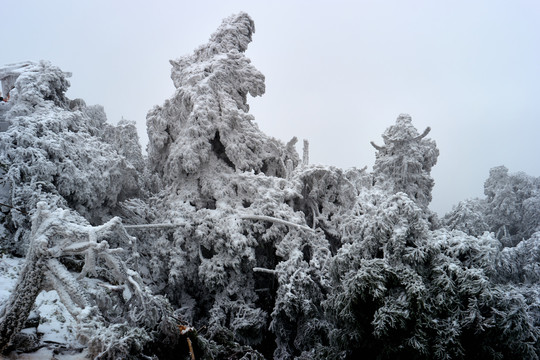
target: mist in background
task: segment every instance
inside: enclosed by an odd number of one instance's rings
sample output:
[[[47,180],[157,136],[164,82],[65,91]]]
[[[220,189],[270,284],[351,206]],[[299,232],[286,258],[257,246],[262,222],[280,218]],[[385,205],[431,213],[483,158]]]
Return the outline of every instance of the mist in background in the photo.
[[[191,53],[198,46],[205,43],[224,18],[240,11],[246,11],[255,21],[256,32],[246,54],[266,77],[266,93],[263,97],[247,99],[260,130],[286,142],[294,136],[310,141],[310,162],[344,168],[373,166],[375,152],[369,141],[382,145],[381,133],[402,113],[410,113],[419,132],[431,125],[429,137],[435,140],[440,150],[439,161],[432,172],[435,182],[431,207],[441,215],[462,199],[483,196],[483,183],[492,167],[505,164],[511,172],[523,171],[534,176],[540,176],[540,7],[539,1],[459,1],[447,2],[419,1],[216,1],[23,1],[2,2],[1,17],[0,66],[21,61],[45,59],[73,74],[67,97],[84,99],[88,105],[99,104],[104,106],[109,122],[116,123],[123,118],[136,121],[143,148],[147,145],[146,114],[154,105],[160,105],[173,94],[169,60]]]

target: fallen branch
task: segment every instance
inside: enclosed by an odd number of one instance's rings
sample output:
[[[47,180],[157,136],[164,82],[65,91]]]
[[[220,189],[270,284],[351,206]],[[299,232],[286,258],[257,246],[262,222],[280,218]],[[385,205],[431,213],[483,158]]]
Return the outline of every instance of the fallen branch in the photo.
[[[41,291],[52,289],[57,292],[62,303],[77,322],[79,338],[87,344],[92,358],[125,350],[122,344],[131,342],[131,335],[125,333],[125,326],[129,326],[147,334],[155,330],[169,314],[167,301],[153,295],[146,287],[139,274],[128,267],[125,261],[116,254],[120,251],[129,251],[118,248],[110,248],[108,241],[131,244],[134,240],[126,232],[119,217],[113,218],[103,225],[91,226],[77,214],[71,211],[58,208],[51,208],[44,202],[39,202],[32,218],[31,238],[25,264],[13,291],[0,309],[0,353],[12,345],[17,334],[24,326],[36,299]],[[108,282],[97,282],[98,286],[121,294],[115,294],[103,291],[102,296],[111,296],[109,302],[100,303],[90,295],[99,292],[95,282],[80,283],[80,279],[93,274],[98,274],[97,270]],[[85,262],[80,275],[76,276],[59,260],[64,256],[80,255],[85,257]],[[119,312],[128,321],[126,325],[112,323],[117,315],[109,318],[107,306],[102,304],[115,304],[115,312]],[[162,327],[160,331],[172,331]]]

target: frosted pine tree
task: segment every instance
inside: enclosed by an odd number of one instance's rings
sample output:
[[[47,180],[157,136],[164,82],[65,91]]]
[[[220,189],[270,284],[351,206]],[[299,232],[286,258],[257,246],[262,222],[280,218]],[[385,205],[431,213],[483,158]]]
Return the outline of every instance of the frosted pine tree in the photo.
[[[4,204],[2,250],[17,255],[26,255],[26,261],[16,286],[0,312],[0,347],[2,351],[13,345],[19,331],[24,324],[38,294],[46,290],[55,290],[65,307],[78,324],[78,335],[87,346],[90,354],[99,358],[136,357],[159,337],[168,337],[173,344],[179,335],[174,324],[168,320],[171,311],[166,300],[150,293],[137,271],[137,241],[126,234],[119,218],[111,219],[115,213],[125,211],[125,200],[137,201],[142,191],[141,171],[144,165],[134,125],[124,122],[117,127],[107,124],[102,106],[85,106],[84,100],[68,100],[64,94],[68,87],[67,74],[49,63],[43,61],[25,67],[14,81],[15,87],[11,92],[10,107],[4,118],[10,125],[7,131],[0,133],[0,160],[4,166],[3,183],[9,191]],[[123,142],[116,141],[121,135]]]
[[[297,332],[295,324],[278,315],[285,292],[279,289],[288,286],[298,276],[316,276],[323,269],[303,253],[327,253],[329,247],[325,238],[306,226],[304,214],[295,210],[295,204],[301,196],[294,174],[299,161],[295,148],[296,137],[286,144],[262,134],[248,111],[247,95],[258,96],[264,93],[264,77],[244,54],[254,31],[254,23],[247,14],[241,13],[225,19],[206,45],[201,46],[192,54],[171,62],[173,68],[171,76],[176,88],[175,94],[161,106],[153,108],[146,117],[150,141],[149,158],[153,171],[159,176],[163,189],[149,201],[157,207],[157,222],[184,224],[168,234],[163,234],[152,242],[152,256],[141,259],[142,268],[151,280],[155,289],[162,292],[179,308],[177,315],[186,322],[206,329],[205,337],[214,343],[207,351],[217,357],[230,356],[230,350],[259,357],[249,347],[258,349],[258,353],[271,358],[276,346],[286,348],[290,338],[281,335],[288,331]],[[303,263],[302,275],[289,269],[297,262]],[[290,252],[278,250],[281,244],[289,243]],[[316,245],[308,245],[310,237],[317,237]],[[269,331],[271,321],[275,333]]]
[[[491,231],[490,227],[487,222],[486,215],[487,207],[485,199],[469,199],[460,202],[448,213],[441,219],[441,225],[450,230],[459,230],[469,235],[476,236],[480,236],[486,231]]]
[[[540,231],[540,178],[536,178],[523,173],[509,174],[507,167],[502,166],[491,169],[489,176],[484,185],[484,192],[486,196],[486,220],[490,226],[490,230],[496,233],[497,237],[507,246],[512,246],[529,237],[536,231]]]
[[[430,130],[429,126],[421,135],[412,124],[412,118],[406,114],[401,114],[394,125],[385,130],[383,134],[384,145],[379,146],[372,142],[377,151],[373,171],[376,183],[388,189],[394,193],[403,192],[422,208],[426,210],[432,198],[431,191],[434,185],[434,180],[430,175],[431,169],[436,163],[439,152],[434,141],[426,138]]]
[[[255,28],[253,21],[247,14],[241,13],[227,18],[212,36],[207,44],[200,47],[192,54],[170,62],[173,67],[171,76],[177,89],[173,97],[150,111],[147,117],[147,124],[150,141],[149,148],[150,163],[154,170],[161,174],[167,183],[178,182],[181,177],[189,175],[193,177],[205,171],[207,164],[213,164],[217,161],[232,170],[263,172],[267,175],[286,176],[286,160],[291,159],[296,166],[299,157],[291,147],[285,147],[278,141],[268,137],[259,131],[252,116],[248,112],[247,95],[260,96],[265,92],[264,77],[251,63],[244,53],[252,39]]]

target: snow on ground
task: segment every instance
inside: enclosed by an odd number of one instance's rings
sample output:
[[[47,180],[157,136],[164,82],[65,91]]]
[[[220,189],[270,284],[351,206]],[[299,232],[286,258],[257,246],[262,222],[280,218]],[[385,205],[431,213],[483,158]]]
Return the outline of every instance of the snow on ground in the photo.
[[[32,353],[18,354],[14,352],[6,356],[0,355],[0,359],[11,360],[11,359],[15,360],[87,360],[86,351],[81,352],[83,353],[71,354],[64,353],[60,354],[55,354],[53,349],[46,348],[42,348],[37,351]]]
[[[0,359],[45,360],[51,359],[64,360],[80,360],[87,359],[86,351],[81,352],[76,349],[81,349],[84,347],[76,340],[75,327],[75,321],[61,302],[55,290],[54,291],[43,292],[37,297],[34,308],[29,317],[31,319],[39,319],[36,322],[37,327],[30,327],[22,330],[23,333],[34,335],[39,338],[39,345],[40,349],[31,353],[24,353],[20,354],[13,352],[5,356],[0,355]],[[20,271],[25,259],[8,257],[3,254],[0,258],[0,306],[6,302],[11,292],[15,285]]]
[[[22,265],[22,259],[7,257],[4,254],[0,259],[0,304],[4,304],[8,298],[17,280],[20,269]]]

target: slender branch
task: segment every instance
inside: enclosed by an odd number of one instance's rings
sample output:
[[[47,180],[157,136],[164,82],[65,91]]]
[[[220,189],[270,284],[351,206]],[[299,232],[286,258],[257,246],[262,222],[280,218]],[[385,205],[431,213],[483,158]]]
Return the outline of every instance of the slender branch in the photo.
[[[289,226],[299,229],[311,232],[314,232],[314,230],[305,225],[301,225],[287,221],[285,220],[272,217],[259,215],[242,215],[240,218],[243,220],[255,220],[266,221],[283,224]]]
[[[105,283],[100,282],[96,284],[98,285],[112,291],[117,291],[119,292],[124,291],[125,288],[124,285],[109,285]]]

